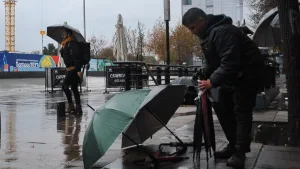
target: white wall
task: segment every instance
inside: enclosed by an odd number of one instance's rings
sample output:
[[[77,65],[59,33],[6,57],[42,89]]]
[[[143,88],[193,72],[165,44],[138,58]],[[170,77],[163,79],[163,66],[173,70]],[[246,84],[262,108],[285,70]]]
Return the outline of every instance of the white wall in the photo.
[[[239,0],[212,0],[213,8],[212,14],[216,15],[219,14],[224,14],[231,17],[233,20],[233,24],[237,25],[237,21],[243,21],[243,19],[246,19],[246,23],[248,23],[248,16],[250,12],[245,5],[239,5]],[[203,10],[207,13],[212,13],[206,9],[206,0],[192,0],[192,5],[183,5],[182,8],[182,14],[183,14],[191,8],[193,7],[197,7]],[[245,12],[248,13],[245,17]]]

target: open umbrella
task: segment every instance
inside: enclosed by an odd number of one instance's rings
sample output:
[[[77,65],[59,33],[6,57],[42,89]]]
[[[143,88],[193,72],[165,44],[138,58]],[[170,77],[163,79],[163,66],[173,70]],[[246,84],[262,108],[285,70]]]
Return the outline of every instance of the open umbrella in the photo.
[[[112,98],[96,111],[85,134],[83,145],[83,159],[85,168],[88,169],[99,159],[103,156],[108,149],[120,134],[124,135],[122,142],[122,147],[127,147],[133,145],[142,143],[160,129],[166,125],[180,105],[184,97],[186,86],[182,85],[168,85],[166,86],[157,86],[150,90],[149,89],[133,90],[116,95]]]
[[[190,86],[196,86],[198,85],[197,81],[194,80],[190,77],[179,77],[175,79],[170,83],[173,84],[180,84]]]
[[[271,23],[274,18],[278,13],[278,12],[277,8],[273,8],[263,16],[259,23],[257,28],[253,35],[253,41],[258,44],[259,47],[271,47],[277,45],[281,43],[280,38],[280,34],[279,30],[271,26]]]
[[[185,95],[185,98],[183,104],[186,105],[194,105],[195,101],[194,100],[197,96],[198,90],[198,86],[197,88],[198,83],[197,81],[190,77],[179,77],[175,79],[170,83],[173,84],[177,84],[186,85],[187,87],[187,91]]]
[[[71,31],[72,31],[72,36],[74,41],[75,40],[79,42],[86,42],[84,37],[82,35],[79,30],[70,26],[66,24],[62,24],[64,25],[58,25],[48,26],[47,29],[47,36],[48,36],[57,42],[61,44],[61,43],[63,40],[62,34],[66,28]]]
[[[123,23],[123,19],[120,13],[118,16],[118,21],[116,25],[116,31],[114,39],[114,55],[118,62],[119,61],[126,61],[127,59],[127,53],[128,49],[127,48],[127,44],[125,34],[125,29]]]

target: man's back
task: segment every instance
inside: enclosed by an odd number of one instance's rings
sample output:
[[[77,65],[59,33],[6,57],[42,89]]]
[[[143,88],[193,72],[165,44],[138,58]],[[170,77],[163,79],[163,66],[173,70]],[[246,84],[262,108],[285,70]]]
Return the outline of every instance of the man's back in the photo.
[[[209,21],[209,25],[206,38],[202,40],[202,48],[206,58],[209,68],[209,74],[211,74],[216,70],[218,74],[222,74],[228,78],[226,83],[231,82],[237,77],[235,76],[243,75],[243,77],[248,78],[259,75],[261,73],[264,62],[264,60],[257,46],[242,30],[227,21],[224,15],[224,19],[220,20],[221,19],[220,15],[218,16],[211,16]]]

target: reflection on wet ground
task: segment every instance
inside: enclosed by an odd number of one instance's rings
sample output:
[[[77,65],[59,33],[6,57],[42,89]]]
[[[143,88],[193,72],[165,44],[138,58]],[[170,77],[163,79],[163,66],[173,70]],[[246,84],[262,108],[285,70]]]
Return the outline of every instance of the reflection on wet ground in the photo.
[[[254,123],[253,126],[253,141],[259,143],[261,143],[265,145],[282,146],[287,146],[289,145],[288,132],[288,128],[287,123],[283,122],[279,122],[273,123],[268,122],[264,123]],[[271,104],[269,108],[268,109],[281,111],[284,114],[280,116],[287,116],[287,112],[283,112],[288,110],[288,97],[286,92],[282,92],[277,96]],[[283,83],[279,85],[285,85],[285,83]]]
[[[81,154],[81,149],[84,133],[90,120],[94,112],[86,104],[91,104],[94,108],[98,108],[113,95],[108,94],[103,96],[103,89],[104,82],[103,78],[89,78],[91,93],[82,93],[82,103],[84,112],[82,116],[77,116],[69,115],[63,118],[57,117],[56,108],[57,103],[67,101],[62,93],[48,94],[43,93],[44,87],[44,79],[23,79],[19,81],[15,79],[9,80],[5,79],[0,82],[0,103],[1,119],[0,164],[0,168],[20,168],[24,169],[47,168],[65,168],[66,162],[79,157]]]
[[[289,143],[288,140],[287,125],[285,124],[272,124],[274,125],[266,124],[254,124],[253,131],[253,141],[257,143],[261,143],[265,145],[282,146],[288,146]]]

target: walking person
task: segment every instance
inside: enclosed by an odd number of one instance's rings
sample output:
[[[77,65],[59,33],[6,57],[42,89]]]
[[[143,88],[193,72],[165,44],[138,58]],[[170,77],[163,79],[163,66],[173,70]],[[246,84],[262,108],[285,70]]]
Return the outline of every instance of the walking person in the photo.
[[[223,150],[215,152],[214,158],[228,158],[227,166],[238,168],[243,168],[245,164],[245,153],[250,152],[252,121],[252,111],[255,105],[257,93],[262,83],[262,74],[264,71],[264,60],[256,44],[241,30],[232,24],[232,19],[224,15],[208,15],[202,10],[198,8],[192,8],[183,15],[182,24],[190,30],[194,34],[200,38],[202,48],[207,64],[205,70],[205,76],[208,78],[199,82],[199,87],[202,89],[219,88],[219,96],[220,110],[215,110],[226,137],[229,143]]]
[[[82,63],[81,65],[80,60],[77,55],[78,55],[78,48],[76,45],[76,41],[72,40],[72,31],[71,31],[67,29],[63,32],[63,42],[61,43],[62,47],[60,51],[62,57],[66,66],[67,72],[63,83],[62,88],[67,98],[68,102],[68,106],[66,112],[69,113],[73,113],[82,114],[82,110],[80,96],[78,89],[78,86],[81,81],[82,76],[81,69]],[[72,100],[72,96],[71,92],[69,88],[70,86],[75,98],[76,108],[75,107]]]

